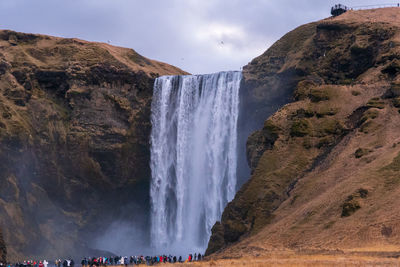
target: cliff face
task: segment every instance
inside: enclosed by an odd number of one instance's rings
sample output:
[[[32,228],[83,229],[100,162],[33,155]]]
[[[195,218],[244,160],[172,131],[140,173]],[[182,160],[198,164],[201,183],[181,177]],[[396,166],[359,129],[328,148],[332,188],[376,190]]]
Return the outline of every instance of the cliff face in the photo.
[[[0,262],[5,263],[7,262],[7,251],[5,243],[3,239],[3,237],[1,231],[0,232]]]
[[[135,214],[140,213],[146,225],[146,211],[149,205],[148,192],[150,177],[149,160],[150,109],[154,78],[160,75],[185,73],[169,65],[144,58],[132,50],[99,43],[92,43],[75,39],[67,39],[5,31],[0,31],[0,222],[11,257],[34,255],[59,256],[86,253],[93,240],[114,220],[134,220]]]
[[[400,131],[399,127],[400,41],[400,10],[395,8],[350,12],[337,17],[302,26],[287,34],[262,55],[245,67],[242,94],[247,94],[246,100],[255,109],[247,111],[265,117],[264,126],[249,137],[247,143],[247,157],[252,174],[223,213],[221,222],[217,222],[213,228],[207,254],[219,251],[224,255],[242,254],[274,248],[346,248],[388,246],[399,247],[399,221],[395,218],[400,203],[396,195],[400,189],[398,182],[398,168]],[[283,106],[269,118],[269,94],[278,96],[277,105]]]

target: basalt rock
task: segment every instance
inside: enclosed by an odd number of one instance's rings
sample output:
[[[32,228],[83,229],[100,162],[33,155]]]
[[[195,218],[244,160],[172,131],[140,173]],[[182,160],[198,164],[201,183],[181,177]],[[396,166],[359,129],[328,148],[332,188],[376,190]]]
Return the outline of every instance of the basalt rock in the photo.
[[[145,226],[148,220],[149,196],[150,171],[149,164],[150,108],[154,78],[160,75],[186,73],[172,66],[144,58],[131,49],[120,48],[100,43],[93,43],[75,39],[67,39],[5,31],[0,31],[0,222],[11,259],[29,255],[53,257],[87,254],[95,238],[103,232],[113,220],[141,221]],[[144,212],[141,216],[136,216],[139,210]]]

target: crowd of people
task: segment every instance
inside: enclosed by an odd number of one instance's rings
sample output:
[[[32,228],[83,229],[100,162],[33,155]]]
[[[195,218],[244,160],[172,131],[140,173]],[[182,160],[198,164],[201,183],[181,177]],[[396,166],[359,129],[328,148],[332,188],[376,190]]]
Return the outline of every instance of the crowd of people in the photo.
[[[185,259],[180,256],[179,257],[170,255],[150,256],[136,256],[124,257],[120,256],[104,257],[93,257],[83,258],[80,263],[80,267],[91,267],[114,266],[123,266],[144,264],[149,265],[155,265],[161,263],[182,263],[187,262],[200,261],[204,259],[204,255],[198,253],[193,254],[189,254]],[[13,264],[0,264],[0,267],[74,267],[75,263],[73,259],[66,259],[64,260],[58,259],[51,263],[47,260],[39,261],[29,260]]]
[[[183,259],[182,256],[177,257],[177,256],[168,255],[152,256],[142,256],[144,255],[139,256],[121,257],[112,257],[86,258],[82,259],[81,263],[82,267],[95,266],[121,265],[126,265],[124,266],[143,264],[152,265],[160,263],[180,263],[187,262],[198,261],[202,260],[204,256],[200,254],[195,253],[194,256],[190,253],[187,259]]]

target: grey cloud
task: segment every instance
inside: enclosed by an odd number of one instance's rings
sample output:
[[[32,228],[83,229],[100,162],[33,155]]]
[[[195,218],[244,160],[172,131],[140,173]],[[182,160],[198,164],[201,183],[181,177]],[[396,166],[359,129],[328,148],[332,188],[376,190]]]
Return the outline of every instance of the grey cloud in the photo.
[[[302,24],[328,17],[331,5],[338,3],[336,0],[234,0],[214,0],[210,1],[196,0],[89,0],[0,0],[0,27],[19,31],[48,34],[65,37],[76,37],[92,41],[110,42],[113,44],[132,48],[147,57],[172,64],[192,73],[205,73],[233,69],[238,69],[263,52],[275,41],[287,32]],[[340,2],[346,5],[353,6],[384,3],[384,0],[349,0]]]

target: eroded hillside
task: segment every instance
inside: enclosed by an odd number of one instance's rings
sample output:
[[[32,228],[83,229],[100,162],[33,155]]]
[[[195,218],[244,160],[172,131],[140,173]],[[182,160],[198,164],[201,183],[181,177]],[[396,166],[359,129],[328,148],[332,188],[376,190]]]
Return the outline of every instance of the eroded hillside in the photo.
[[[257,103],[259,110],[263,108],[265,95],[282,90],[281,95],[290,95],[291,102],[280,109],[266,120],[263,127],[250,136],[247,143],[247,158],[252,170],[251,177],[225,209],[221,222],[215,223],[207,254],[219,251],[219,255],[244,255],[278,248],[293,249],[370,249],[391,250],[400,248],[399,200],[400,124],[400,9],[396,8],[348,12],[343,15],[302,26],[284,36],[268,50],[244,68],[243,94],[249,94],[247,101]]]
[[[99,43],[92,43],[76,39],[67,39],[5,31],[0,32],[0,222],[10,257],[15,259],[18,255],[58,257],[88,253],[93,240],[104,232],[113,220],[124,220],[147,224],[148,190],[150,178],[149,161],[150,110],[153,83],[156,76],[170,74],[183,74],[184,72],[172,66],[145,58],[130,49],[121,48]],[[140,209],[141,216],[135,216]]]

